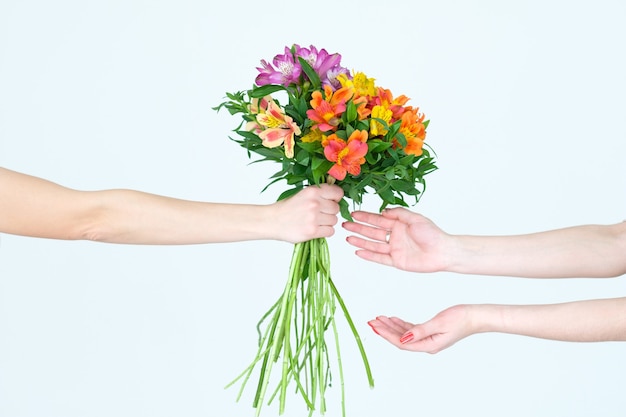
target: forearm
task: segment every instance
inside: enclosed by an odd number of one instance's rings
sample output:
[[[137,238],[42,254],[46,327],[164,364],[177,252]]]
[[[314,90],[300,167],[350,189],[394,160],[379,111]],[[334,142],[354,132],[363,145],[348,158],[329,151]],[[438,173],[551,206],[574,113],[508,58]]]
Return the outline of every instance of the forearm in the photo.
[[[590,225],[573,227],[531,234],[514,236],[452,236],[449,254],[450,261],[447,270],[458,273],[507,276],[556,278],[563,277],[605,277],[618,276],[626,273],[626,222],[612,225]]]
[[[43,179],[0,168],[0,232],[35,237],[72,240],[83,239],[115,243],[154,244],[182,244],[224,242],[254,239],[274,239],[277,232],[275,205],[262,206],[197,202],[172,198],[131,190],[79,191],[70,189]]]
[[[261,239],[275,239],[273,224],[274,219],[269,205],[232,204],[197,202],[166,197],[129,190],[110,190],[97,192],[96,206],[88,210],[93,214],[93,220],[86,221],[86,227],[79,238],[112,243],[145,244],[188,244],[230,242]]]
[[[626,341],[626,298],[603,299],[579,301],[559,304],[539,305],[478,305],[472,306],[472,320],[474,324],[476,333],[485,332],[498,332],[554,340],[580,342]]]

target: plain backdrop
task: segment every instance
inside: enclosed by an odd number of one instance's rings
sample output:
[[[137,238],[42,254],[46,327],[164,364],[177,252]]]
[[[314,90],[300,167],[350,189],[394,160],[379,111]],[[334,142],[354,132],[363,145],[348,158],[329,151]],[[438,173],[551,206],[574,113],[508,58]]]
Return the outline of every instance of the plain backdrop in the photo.
[[[261,193],[276,166],[250,163],[244,151],[228,138],[239,119],[212,110],[228,92],[250,87],[261,59],[268,60],[294,42],[340,52],[345,67],[363,71],[396,94],[405,94],[431,119],[427,140],[437,153],[439,170],[427,178],[428,189],[414,210],[425,214],[451,234],[517,234],[587,223],[613,223],[626,219],[626,54],[626,4],[621,1],[404,1],[230,2],[113,0],[101,1],[0,0],[0,165],[79,189],[130,188],[187,199],[226,202],[269,203],[286,187],[280,183]],[[293,246],[282,242],[253,242],[211,245],[150,247],[46,240],[4,235],[0,239],[0,417],[252,416],[251,389],[236,403],[237,388],[223,389],[247,364],[255,352],[256,322],[282,291]],[[381,313],[423,322],[444,308],[460,303],[548,303],[626,295],[625,278],[559,280],[407,273],[362,261],[345,241],[346,234],[340,227],[330,241],[333,275],[363,339],[375,379],[375,389],[368,387],[359,354],[339,315],[346,380],[347,416],[623,416],[626,409],[626,345],[619,343],[577,344],[495,334],[473,336],[436,355],[410,353],[398,350],[372,333],[365,322]],[[339,387],[335,384],[329,391],[327,417],[340,416]],[[307,415],[300,398],[290,395],[285,417]],[[379,201],[371,195],[362,208],[377,211]],[[278,415],[277,407],[269,406],[261,415]]]

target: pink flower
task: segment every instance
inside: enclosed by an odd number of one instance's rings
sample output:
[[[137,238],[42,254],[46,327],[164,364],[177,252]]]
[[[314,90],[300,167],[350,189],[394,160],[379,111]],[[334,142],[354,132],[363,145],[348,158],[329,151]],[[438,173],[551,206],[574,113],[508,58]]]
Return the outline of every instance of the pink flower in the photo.
[[[355,177],[361,173],[361,166],[365,161],[365,156],[368,150],[367,140],[368,136],[366,130],[355,130],[348,139],[347,142],[341,139],[335,134],[329,135],[323,142],[324,150],[324,154],[328,160],[335,163],[327,173],[338,180],[343,180],[348,172]]]

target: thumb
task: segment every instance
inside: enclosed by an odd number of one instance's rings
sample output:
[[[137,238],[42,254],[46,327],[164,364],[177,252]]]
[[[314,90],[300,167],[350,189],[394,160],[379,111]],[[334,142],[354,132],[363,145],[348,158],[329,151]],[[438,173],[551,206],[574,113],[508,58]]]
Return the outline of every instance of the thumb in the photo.
[[[336,185],[324,184],[319,184],[322,191],[322,197],[330,200],[339,201],[344,196],[344,192],[342,188]]]
[[[430,334],[428,327],[428,322],[420,324],[415,324],[410,328],[401,336],[400,341],[403,344],[417,342],[432,335]]]

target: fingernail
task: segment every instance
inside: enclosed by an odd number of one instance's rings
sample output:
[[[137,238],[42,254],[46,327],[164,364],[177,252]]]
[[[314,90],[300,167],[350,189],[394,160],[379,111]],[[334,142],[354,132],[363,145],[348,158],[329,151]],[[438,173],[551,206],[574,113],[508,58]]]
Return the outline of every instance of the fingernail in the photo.
[[[376,334],[379,335],[378,331],[376,329],[373,325],[373,321],[370,321],[367,323]]]
[[[412,332],[406,332],[400,339],[400,343],[404,344],[410,341],[414,338],[414,336]]]

